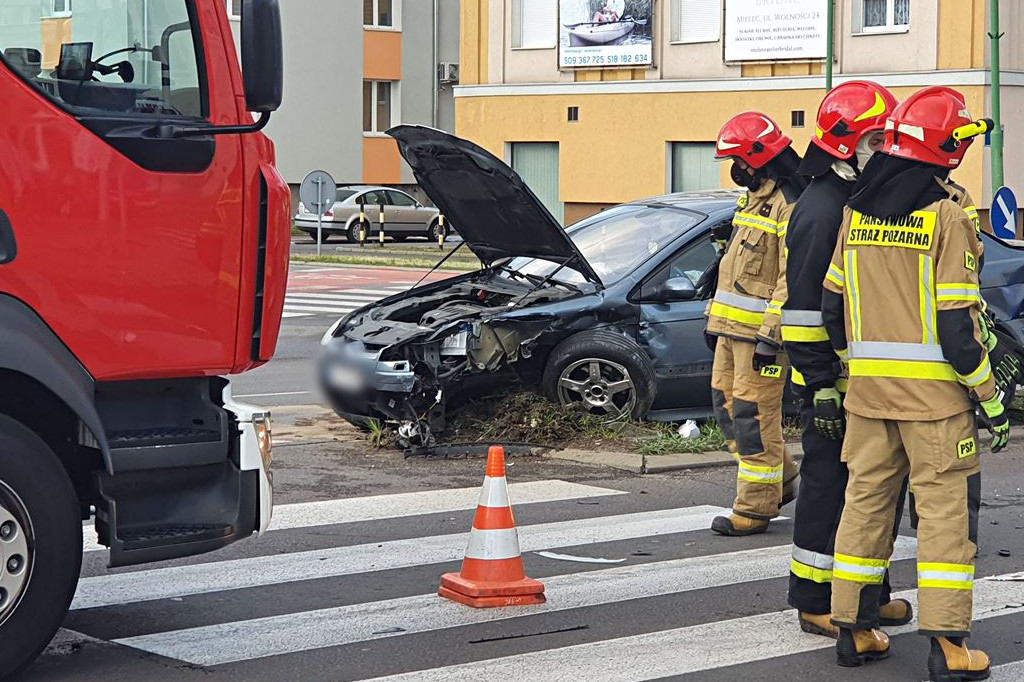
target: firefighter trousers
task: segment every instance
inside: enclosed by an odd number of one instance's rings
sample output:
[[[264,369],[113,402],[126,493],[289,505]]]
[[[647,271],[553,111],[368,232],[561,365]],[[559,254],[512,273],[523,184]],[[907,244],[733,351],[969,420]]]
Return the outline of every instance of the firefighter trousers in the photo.
[[[732,511],[737,515],[758,520],[767,520],[778,516],[782,495],[782,485],[797,474],[795,463],[786,451],[782,431],[782,397],[788,375],[787,362],[783,353],[779,352],[779,364],[757,373],[752,369],[755,343],[720,336],[717,342],[711,380],[712,395],[716,418],[729,444],[730,451],[737,460],[737,492]]]
[[[980,500],[980,469],[977,428],[973,412],[969,411],[948,418],[925,422],[872,419],[849,414],[843,452],[849,471],[846,500],[836,539],[832,589],[832,621],[838,626],[851,629],[866,629],[878,626],[878,598],[893,546],[892,530],[901,483],[908,472],[919,518],[918,535],[918,612],[920,633],[935,636],[969,636],[972,613],[972,595],[977,533],[977,505]]]
[[[806,398],[802,401],[801,414],[803,457],[800,466],[800,488],[796,503],[788,603],[801,612],[818,615],[831,613],[831,587],[835,538],[843,508],[848,475],[846,464],[841,459],[842,442],[825,438],[813,426],[814,409],[812,401]],[[898,498],[892,536],[897,534],[902,517],[903,500],[907,482],[904,477],[903,490]],[[885,572],[879,596],[879,605],[890,603],[891,595],[888,570]]]

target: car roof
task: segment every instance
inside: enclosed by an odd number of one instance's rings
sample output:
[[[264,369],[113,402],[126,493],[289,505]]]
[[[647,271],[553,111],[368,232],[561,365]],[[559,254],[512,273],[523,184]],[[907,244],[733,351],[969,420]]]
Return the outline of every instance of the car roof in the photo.
[[[633,201],[632,204],[663,204],[695,211],[707,214],[735,207],[737,199],[742,195],[742,190],[727,189],[671,193]]]
[[[403,190],[385,186],[373,185],[339,185],[338,189],[343,190],[347,190],[359,193],[375,190],[389,190],[398,191],[404,193],[408,193]]]

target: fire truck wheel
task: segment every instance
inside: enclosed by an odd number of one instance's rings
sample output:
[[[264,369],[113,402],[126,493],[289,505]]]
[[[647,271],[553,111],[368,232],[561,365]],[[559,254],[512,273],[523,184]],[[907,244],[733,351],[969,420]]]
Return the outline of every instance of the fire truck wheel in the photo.
[[[51,449],[33,432],[17,421],[0,414],[0,679],[4,679],[34,659],[50,641],[66,615],[76,588],[82,559],[82,527],[77,495],[62,465]]]

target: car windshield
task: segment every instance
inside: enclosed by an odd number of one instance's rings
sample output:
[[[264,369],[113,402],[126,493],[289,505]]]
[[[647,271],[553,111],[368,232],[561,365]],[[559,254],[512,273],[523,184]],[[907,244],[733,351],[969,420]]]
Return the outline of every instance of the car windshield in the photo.
[[[669,206],[628,204],[614,207],[578,222],[566,229],[569,236],[606,286],[623,278],[644,262],[669,245],[675,238],[703,220],[703,216]],[[518,257],[505,264],[507,268],[529,276],[548,277],[559,265],[543,259]],[[580,273],[567,266],[555,276],[556,280],[573,284],[581,284],[586,280]]]

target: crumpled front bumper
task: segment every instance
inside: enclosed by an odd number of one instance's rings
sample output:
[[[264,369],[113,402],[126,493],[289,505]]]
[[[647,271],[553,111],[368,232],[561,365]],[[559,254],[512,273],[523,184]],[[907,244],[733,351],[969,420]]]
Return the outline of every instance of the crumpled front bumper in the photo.
[[[416,377],[410,362],[406,360],[381,360],[382,350],[366,349],[362,343],[341,336],[333,339],[324,345],[320,358],[320,377],[323,386],[330,392],[353,397],[360,396],[368,398],[374,393],[413,393]]]

